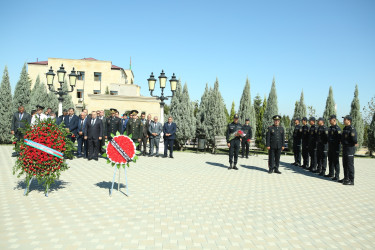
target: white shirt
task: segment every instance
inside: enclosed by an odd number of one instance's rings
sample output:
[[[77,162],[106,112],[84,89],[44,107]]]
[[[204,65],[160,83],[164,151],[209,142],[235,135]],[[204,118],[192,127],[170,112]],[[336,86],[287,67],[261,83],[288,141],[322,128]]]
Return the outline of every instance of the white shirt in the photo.
[[[32,118],[31,121],[31,125],[35,125],[36,124],[38,119],[40,119],[40,121],[46,120],[48,117],[43,113],[42,112],[39,116],[39,114],[35,114]]]

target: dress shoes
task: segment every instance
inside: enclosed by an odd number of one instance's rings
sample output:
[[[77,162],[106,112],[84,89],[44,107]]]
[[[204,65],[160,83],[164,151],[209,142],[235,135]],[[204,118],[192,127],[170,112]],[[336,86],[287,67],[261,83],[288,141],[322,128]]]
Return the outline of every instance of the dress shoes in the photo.
[[[330,180],[335,181],[339,181],[339,179],[340,178],[334,177]]]
[[[271,174],[273,173],[273,169],[269,169],[268,173]]]
[[[165,155],[163,155],[163,158],[167,158],[167,156]]]
[[[344,180],[343,185],[354,185],[354,182],[349,180],[345,181]]]
[[[170,156],[168,157],[173,159],[175,157],[172,156]]]
[[[232,164],[230,162],[230,167],[229,165],[228,170],[231,170],[232,168]]]
[[[329,174],[328,175],[324,175],[324,177],[331,178],[335,177],[334,176]]]
[[[347,181],[346,179],[342,179],[337,182],[342,183],[343,183]]]
[[[234,170],[238,170],[238,169],[235,164],[233,167]]]
[[[319,175],[320,176],[324,176],[326,174],[324,172],[320,172]]]
[[[277,169],[276,168],[274,172],[278,174],[279,174],[283,173],[281,172]]]
[[[94,158],[95,161],[98,161],[98,158]]]

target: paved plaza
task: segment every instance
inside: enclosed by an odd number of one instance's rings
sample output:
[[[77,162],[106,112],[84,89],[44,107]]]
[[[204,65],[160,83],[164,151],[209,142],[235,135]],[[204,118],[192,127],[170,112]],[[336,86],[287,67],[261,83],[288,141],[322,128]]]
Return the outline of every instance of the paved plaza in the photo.
[[[121,171],[121,189],[108,196],[114,169],[103,160],[89,162],[83,159],[68,161],[70,167],[52,187],[48,197],[44,196],[43,189],[34,182],[28,197],[23,196],[25,186],[24,179],[18,179],[11,173],[15,158],[10,158],[12,146],[0,146],[0,249],[149,249],[212,249],[297,248],[351,249],[356,248],[375,249],[375,160],[366,158],[355,158],[356,173],[355,186],[344,186],[287,164],[293,161],[291,156],[282,156],[281,175],[267,173],[267,159],[266,155],[252,156],[248,159],[239,159],[239,171],[227,170],[228,157],[224,155],[185,153],[175,152],[175,159],[169,159],[142,157],[128,169],[128,181],[130,196],[125,196],[124,171]]]

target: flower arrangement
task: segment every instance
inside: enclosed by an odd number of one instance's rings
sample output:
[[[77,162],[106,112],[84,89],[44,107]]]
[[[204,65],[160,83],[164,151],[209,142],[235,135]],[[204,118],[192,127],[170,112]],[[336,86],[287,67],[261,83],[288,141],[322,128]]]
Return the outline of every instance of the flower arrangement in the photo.
[[[57,125],[54,119],[49,118],[46,120],[40,121],[36,124],[31,126],[27,124],[25,128],[21,130],[24,135],[24,140],[20,140],[17,144],[16,151],[20,153],[13,168],[13,174],[18,173],[18,178],[23,175],[26,175],[26,190],[28,190],[30,181],[32,178],[36,178],[39,184],[43,183],[46,195],[51,184],[60,177],[61,172],[69,169],[63,156],[72,157],[73,143],[67,137],[70,133],[66,131],[63,124]]]
[[[241,130],[237,130],[237,131],[231,134],[230,133],[229,140],[230,141],[232,140],[236,137],[244,137],[247,135]]]

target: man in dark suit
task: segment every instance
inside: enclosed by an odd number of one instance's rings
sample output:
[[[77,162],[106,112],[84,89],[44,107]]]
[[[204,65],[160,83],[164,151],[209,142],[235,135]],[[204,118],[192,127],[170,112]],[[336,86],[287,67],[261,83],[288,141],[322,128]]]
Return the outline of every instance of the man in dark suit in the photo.
[[[121,129],[120,133],[123,134],[126,130],[127,123],[129,120],[128,115],[129,114],[125,113],[123,114],[123,118],[121,118]]]
[[[148,129],[150,136],[150,152],[149,156],[151,157],[154,156],[153,151],[155,146],[156,150],[156,157],[159,157],[159,148],[160,136],[163,129],[162,125],[159,121],[158,123],[158,118],[156,115],[154,118],[154,121],[150,122],[150,126],[149,124]]]
[[[140,150],[142,150],[142,146],[143,146],[143,150],[142,155],[145,156],[146,154],[146,150],[148,138],[148,128],[149,124],[147,124],[147,121],[145,117],[145,112],[142,112],[140,121],[141,131],[140,138],[141,140],[139,146]]]
[[[84,137],[86,126],[88,119],[85,112],[82,112],[80,116],[80,119],[78,125],[78,135],[77,140],[78,144],[77,151],[77,157],[80,158],[82,157],[87,158],[88,156],[88,148],[87,141]]]
[[[18,112],[14,113],[11,124],[11,134],[14,135],[17,141],[17,142],[23,139],[23,134],[20,129],[25,128],[26,123],[29,124],[31,123],[31,116],[27,113],[24,111],[24,107],[21,104],[18,108]],[[12,155],[12,156],[16,156],[19,155],[15,151]]]
[[[173,123],[173,119],[171,116],[168,118],[168,122],[165,123],[163,127],[164,139],[164,156],[162,157],[166,158],[167,157],[168,149],[169,147],[170,153],[170,158],[173,158],[173,148],[175,137],[176,129],[177,127],[175,123]]]
[[[68,115],[64,117],[64,121],[66,129],[72,134],[68,136],[73,143],[74,143],[78,134],[78,126],[79,120],[78,116],[74,114],[74,108],[69,108],[68,113]]]
[[[64,117],[68,115],[68,112],[65,108],[63,111],[63,114],[59,116],[56,120],[56,124],[59,125],[64,121]]]
[[[103,154],[107,151],[102,147],[105,146],[105,141],[107,138],[107,117],[106,119],[104,110],[100,110],[99,113],[98,118],[102,121],[103,127],[103,132],[102,139],[100,141],[100,148],[99,152],[102,154]]]
[[[91,119],[86,122],[86,126],[84,139],[88,140],[88,160],[95,159],[96,161],[98,160],[99,146],[99,142],[102,138],[103,132],[103,127],[102,122],[101,120],[97,118],[97,114],[94,110],[91,114]]]

